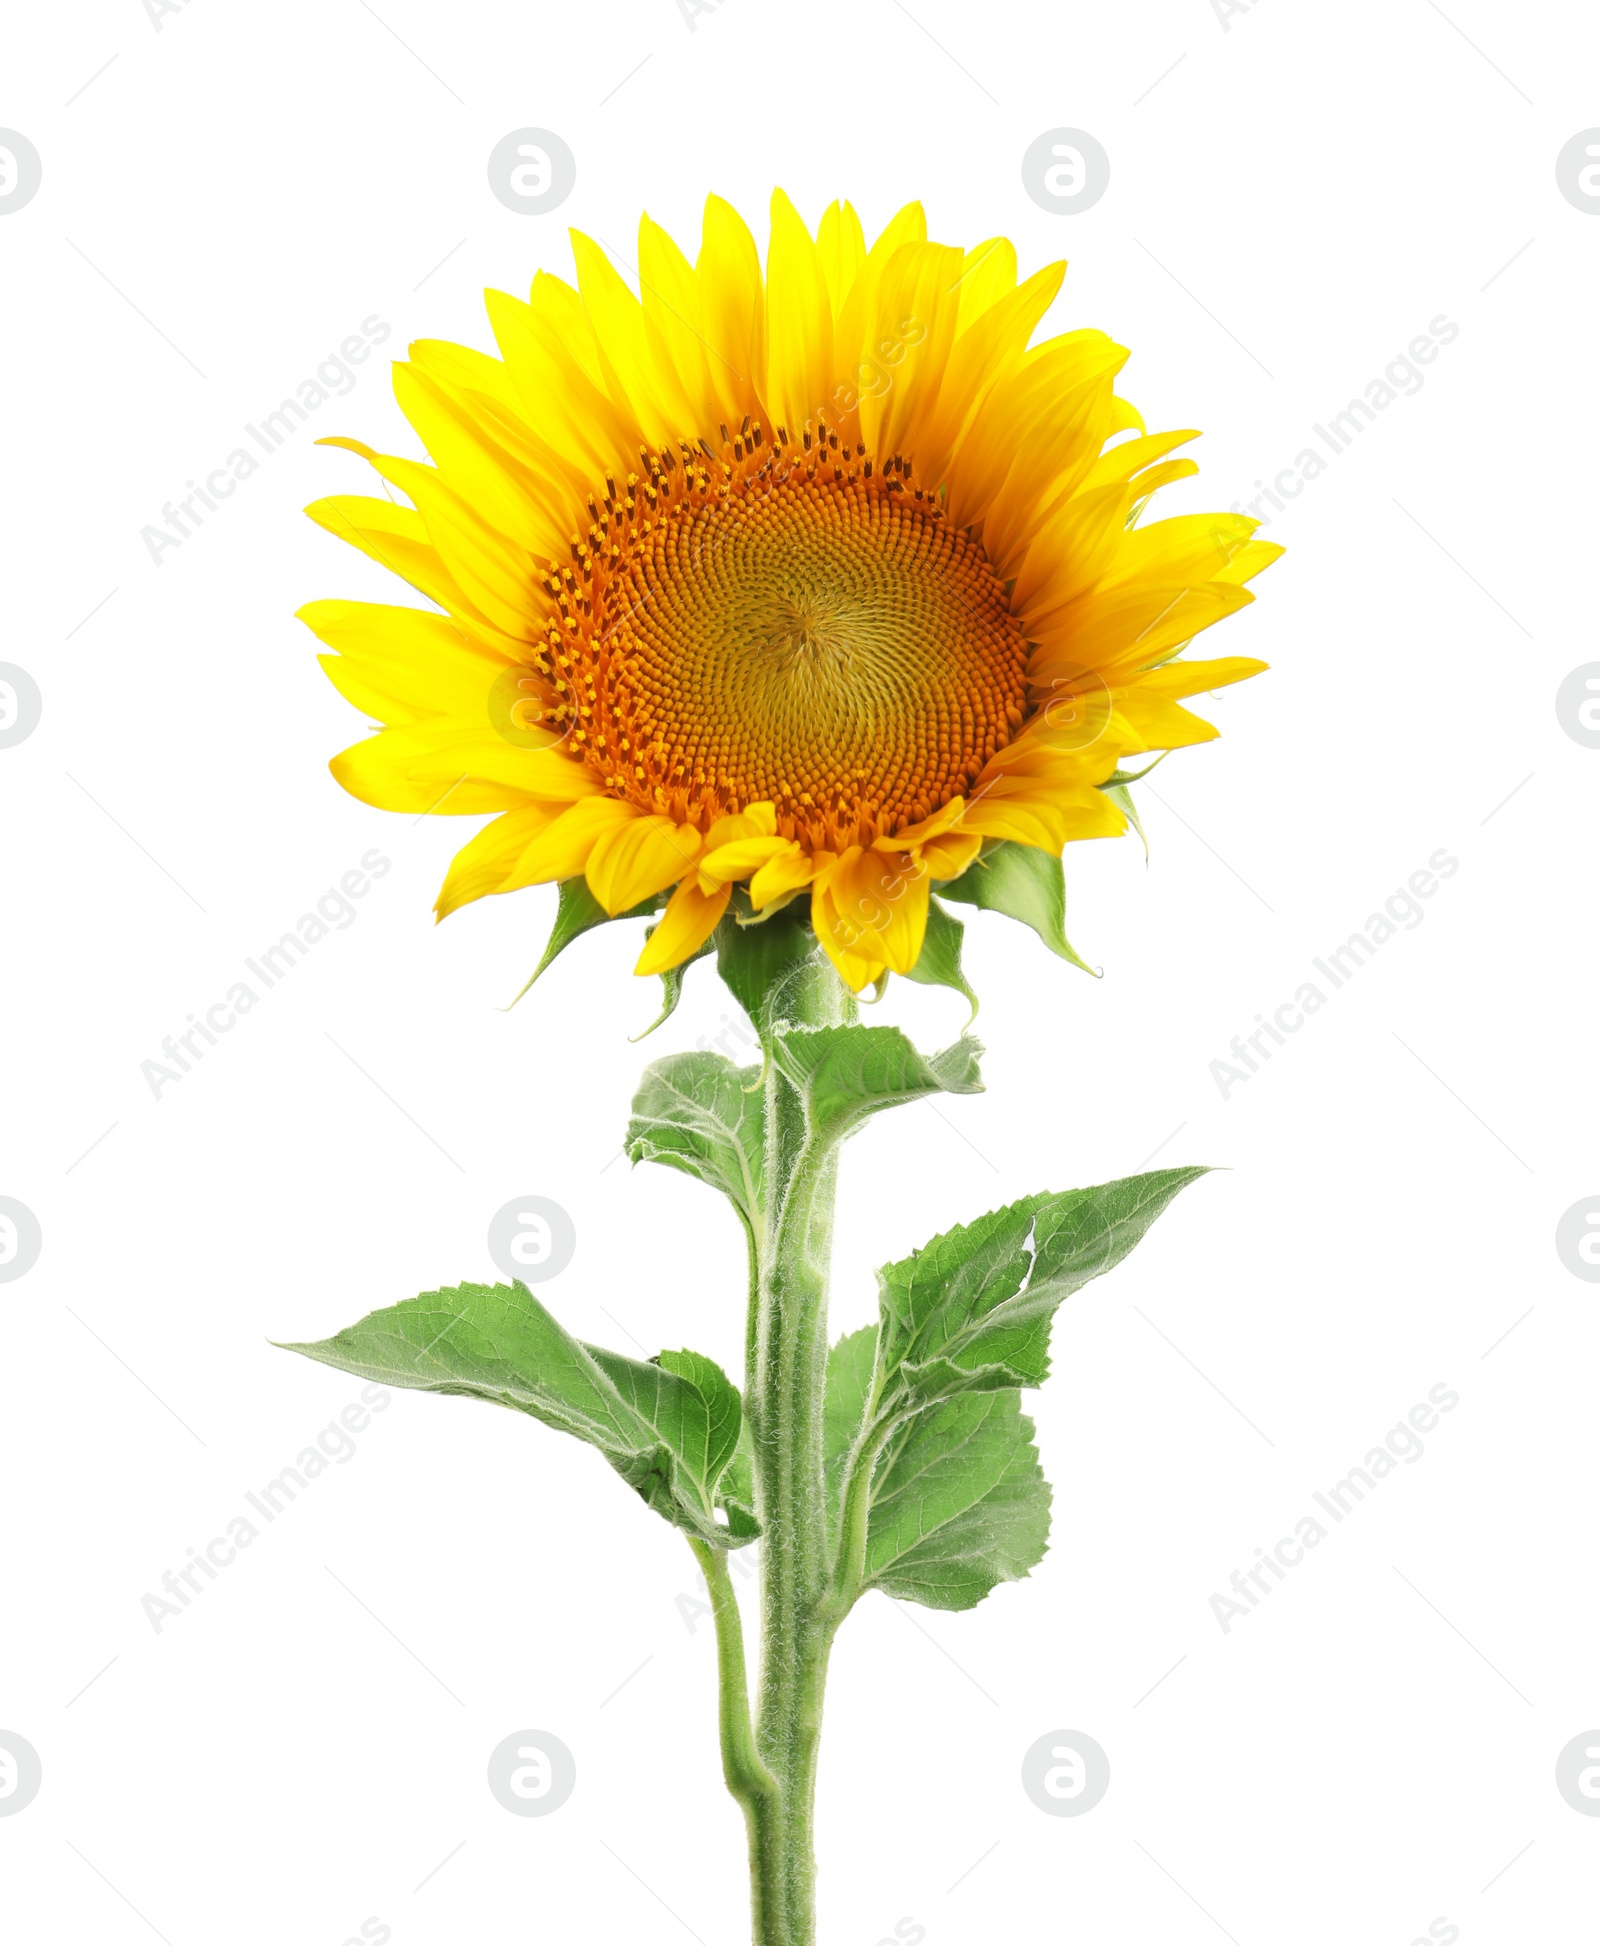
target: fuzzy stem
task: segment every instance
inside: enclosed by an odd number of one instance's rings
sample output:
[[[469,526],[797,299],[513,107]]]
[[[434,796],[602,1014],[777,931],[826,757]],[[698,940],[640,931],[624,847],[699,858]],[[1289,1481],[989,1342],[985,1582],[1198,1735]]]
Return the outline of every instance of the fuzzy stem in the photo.
[[[747,1397],[755,1449],[757,1513],[763,1527],[760,1688],[755,1723],[756,1751],[775,1785],[751,1806],[754,1946],[815,1946],[814,1796],[827,1664],[836,1624],[828,1602],[830,1574],[823,1466],[823,1418],[827,1349],[827,1287],[837,1163],[835,1147],[814,1137],[802,1099],[769,1052],[765,1082],[767,1222],[757,1256]],[[855,1007],[831,968],[819,959],[792,976],[781,999],[781,1016],[799,1026],[832,1026],[853,1017]]]

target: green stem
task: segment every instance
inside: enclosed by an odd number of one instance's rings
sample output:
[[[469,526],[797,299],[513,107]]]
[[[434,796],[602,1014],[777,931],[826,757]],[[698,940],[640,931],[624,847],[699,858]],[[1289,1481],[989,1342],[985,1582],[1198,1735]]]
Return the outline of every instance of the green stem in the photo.
[[[815,1946],[814,1796],[825,1683],[836,1619],[832,1612],[823,1462],[823,1418],[827,1349],[827,1290],[837,1164],[836,1148],[813,1135],[803,1100],[770,1057],[765,1080],[767,1217],[756,1256],[747,1398],[755,1450],[757,1512],[762,1525],[761,1670],[754,1734],[758,1755],[774,1786],[750,1805],[754,1946]],[[791,976],[775,1010],[798,1026],[832,1026],[853,1017],[855,1006],[830,966],[819,958]]]

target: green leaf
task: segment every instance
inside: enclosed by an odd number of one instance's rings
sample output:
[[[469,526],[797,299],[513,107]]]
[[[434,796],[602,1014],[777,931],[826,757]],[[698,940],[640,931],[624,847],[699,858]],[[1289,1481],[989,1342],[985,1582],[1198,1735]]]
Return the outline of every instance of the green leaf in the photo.
[[[371,1314],[327,1340],[281,1347],[382,1384],[483,1400],[520,1411],[593,1445],[655,1512],[703,1542],[725,1548],[753,1537],[715,1519],[717,1481],[739,1442],[739,1395],[715,1366],[693,1354],[666,1354],[661,1365],[642,1366],[580,1343],[519,1282],[509,1286],[466,1285],[430,1292]]]
[[[803,902],[787,906],[764,921],[741,924],[732,905],[714,934],[720,975],[759,1031],[765,1034],[772,1019],[781,1017],[785,987],[821,953],[806,914],[808,909]],[[734,904],[745,908],[749,902],[740,893]]]
[[[824,1459],[830,1547],[837,1544],[843,1484],[853,1444],[864,1423],[876,1360],[877,1327],[869,1325],[840,1339],[829,1352],[824,1405]]]
[[[831,1547],[837,1548],[852,1459],[859,1468],[875,1453],[867,1498],[865,1559],[851,1596],[869,1586],[934,1607],[970,1608],[1001,1580],[1018,1578],[1038,1563],[1047,1545],[1050,1498],[1021,1408],[1020,1387],[1040,1385],[1049,1371],[1049,1338],[1055,1312],[1064,1299],[1123,1259],[1179,1190],[1206,1171],[1190,1168],[1153,1172],[1085,1190],[1032,1196],[934,1239],[924,1250],[880,1272],[880,1325],[848,1335],[829,1354],[824,1415],[824,1460]]]
[[[906,977],[920,983],[943,986],[957,991],[967,1000],[971,1009],[969,1021],[977,1016],[979,999],[962,972],[961,959],[964,926],[935,899],[930,899],[926,933],[918,959]]]
[[[650,1160],[690,1175],[727,1195],[749,1228],[756,1226],[763,1203],[764,1110],[759,1067],[736,1068],[726,1057],[709,1049],[673,1054],[651,1065],[640,1080],[623,1143],[630,1161]]]
[[[718,1489],[718,1503],[728,1515],[728,1533],[738,1541],[760,1538],[761,1529],[755,1513],[755,1464],[754,1447],[748,1417],[742,1417],[738,1445],[723,1474]]]
[[[870,1490],[865,1564],[857,1595],[874,1586],[892,1596],[947,1610],[972,1607],[1000,1581],[1022,1577],[1041,1559],[1046,1549],[1051,1497],[1031,1441],[1032,1425],[1021,1413],[1017,1389],[967,1394],[900,1419],[877,1458]],[[824,1454],[830,1547],[837,1547],[844,1483],[857,1436],[866,1425],[874,1381],[877,1333],[870,1325],[839,1340],[829,1354],[824,1417]]]
[[[1198,1166],[1157,1171],[1086,1189],[1037,1194],[943,1234],[913,1256],[880,1271],[879,1422],[960,1393],[1040,1385],[1049,1372],[1049,1339],[1055,1312],[1066,1298],[1123,1260],[1180,1190],[1208,1171]]]
[[[902,1602],[920,1602],[927,1607],[975,1607],[998,1581],[1017,1580],[1042,1560],[1049,1533],[1049,1495],[1018,1390],[970,1392],[900,1420],[875,1464],[866,1523],[866,1561],[858,1595],[874,1587]],[[868,1325],[842,1338],[827,1356],[827,1393],[823,1407],[823,1442],[830,1548],[839,1546],[839,1517],[850,1456],[867,1417],[879,1335]]]
[[[1060,858],[1019,842],[1003,840],[984,852],[959,879],[940,885],[940,896],[999,912],[1031,927],[1051,951],[1087,972],[1095,972],[1068,943],[1064,930],[1065,908],[1064,874]]]
[[[650,915],[661,909],[664,897],[657,895],[618,915],[609,915],[591,892],[584,876],[559,881],[557,914],[542,957],[512,1005],[520,1001],[559,955],[580,936],[600,925],[619,919],[630,919]]]
[[[657,1360],[644,1362],[591,1346],[584,1347],[634,1410],[665,1439],[697,1490],[701,1506],[714,1506],[717,1487],[740,1444],[742,1409],[740,1394],[716,1363],[694,1352],[662,1352]]]
[[[878,1111],[936,1093],[970,1094],[983,1091],[978,1069],[979,1042],[965,1035],[950,1047],[930,1057],[923,1057],[898,1027],[850,1025],[818,1028],[779,1028],[772,1039],[772,1054],[784,1076],[805,1099],[812,1129],[825,1140],[842,1140]]]
[[[912,1417],[892,1440],[874,1475],[863,1586],[932,1608],[956,1611],[975,1607],[999,1582],[1024,1578],[1047,1552],[1052,1497],[1032,1441],[1033,1422],[1021,1412],[1020,1393],[1011,1390],[961,1396]]]

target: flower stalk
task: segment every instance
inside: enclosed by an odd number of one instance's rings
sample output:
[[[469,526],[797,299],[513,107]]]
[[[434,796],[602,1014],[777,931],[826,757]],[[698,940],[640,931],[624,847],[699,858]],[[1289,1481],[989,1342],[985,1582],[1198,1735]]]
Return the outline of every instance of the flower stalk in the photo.
[[[793,969],[769,1004],[763,1027],[767,1203],[754,1257],[746,1396],[755,1454],[756,1513],[763,1529],[760,1679],[754,1726],[757,1751],[775,1786],[752,1806],[752,1915],[755,1946],[812,1946],[815,1936],[814,1801],[827,1665],[837,1622],[828,1602],[830,1578],[823,1444],[829,1277],[838,1144],[814,1129],[805,1099],[774,1056],[772,1020],[780,1012],[785,1026],[817,1028],[848,1024],[856,1005],[831,967],[818,956]]]

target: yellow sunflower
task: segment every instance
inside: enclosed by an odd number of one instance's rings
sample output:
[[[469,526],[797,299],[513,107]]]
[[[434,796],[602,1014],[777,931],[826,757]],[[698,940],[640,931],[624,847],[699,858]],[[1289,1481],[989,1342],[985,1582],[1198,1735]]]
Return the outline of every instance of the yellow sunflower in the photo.
[[[806,893],[815,934],[852,990],[916,967],[928,923],[930,885],[959,878],[1000,841],[1058,856],[1067,841],[1123,831],[1122,759],[1215,736],[1180,700],[1258,672],[1254,659],[1174,660],[1194,635],[1252,599],[1243,584],[1280,554],[1244,516],[1207,513],[1136,525],[1152,492],[1197,468],[1173,454],[1194,432],[1149,433],[1114,384],[1129,353],[1097,330],[1076,330],[1029,345],[1065,273],[1058,262],[1019,283],[1012,244],[995,238],[969,250],[928,241],[921,206],[905,207],[870,247],[849,204],[829,207],[814,236],[778,191],[764,276],[752,234],[727,202],[710,197],[695,263],[647,216],[640,224],[637,297],[594,241],[574,232],[577,288],[541,271],[526,301],[486,294],[499,357],[441,341],[420,341],[394,369],[395,395],[434,463],[384,456],[346,439],[408,501],[339,496],[308,511],[437,604],[432,610],[325,600],[300,612],[332,653],[320,659],[341,693],[385,727],[333,760],[334,777],[363,802],[413,814],[497,815],[453,859],[436,910],[541,882],[582,880],[605,915],[660,910],[636,971],[659,974],[700,953],[730,906],[749,925]]]

